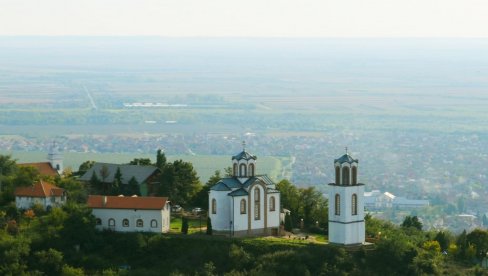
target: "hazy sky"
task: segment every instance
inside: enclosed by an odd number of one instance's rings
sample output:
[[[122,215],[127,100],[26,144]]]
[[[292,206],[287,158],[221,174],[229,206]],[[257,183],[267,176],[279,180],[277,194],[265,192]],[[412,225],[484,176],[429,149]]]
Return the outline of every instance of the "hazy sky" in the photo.
[[[297,0],[293,1],[287,0],[0,0],[0,35],[150,35],[173,36],[211,36],[300,37],[488,37],[488,0]]]

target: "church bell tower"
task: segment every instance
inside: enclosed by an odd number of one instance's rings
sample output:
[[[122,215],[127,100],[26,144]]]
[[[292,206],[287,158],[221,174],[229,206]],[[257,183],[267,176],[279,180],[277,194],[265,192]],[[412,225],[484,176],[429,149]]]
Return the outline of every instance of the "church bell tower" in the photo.
[[[339,158],[334,160],[335,178],[335,182],[329,184],[329,242],[334,244],[347,245],[354,245],[363,244],[365,240],[364,201],[364,184],[358,182],[358,160],[351,157],[348,153],[346,147],[346,153]]]
[[[60,176],[63,172],[63,157],[61,153],[60,153],[57,145],[53,140],[53,142],[49,150],[48,156],[48,160],[51,165],[51,167],[57,171]]]

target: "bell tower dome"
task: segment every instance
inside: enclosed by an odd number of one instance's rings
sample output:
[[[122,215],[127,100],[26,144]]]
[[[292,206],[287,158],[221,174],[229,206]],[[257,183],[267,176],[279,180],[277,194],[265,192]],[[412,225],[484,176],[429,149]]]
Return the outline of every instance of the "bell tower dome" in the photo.
[[[232,156],[232,171],[233,177],[238,178],[241,183],[245,182],[249,178],[255,176],[256,168],[256,164],[257,156],[253,155],[246,151],[245,147],[245,143],[243,140],[243,150],[235,156]]]

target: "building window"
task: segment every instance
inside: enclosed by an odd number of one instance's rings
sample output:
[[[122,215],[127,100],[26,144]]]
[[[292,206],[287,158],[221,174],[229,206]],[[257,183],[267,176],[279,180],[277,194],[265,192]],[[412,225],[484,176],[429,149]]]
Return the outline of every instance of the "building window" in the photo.
[[[151,227],[153,228],[157,228],[158,223],[157,222],[154,218],[152,221],[151,219]]]
[[[233,174],[234,176],[238,176],[237,168],[237,164],[235,162],[233,165]]]
[[[352,215],[357,215],[357,196],[358,195],[354,194],[353,193],[351,202],[352,204]]]
[[[102,220],[100,218],[96,218],[96,225],[101,225],[102,224]]]
[[[129,220],[128,219],[124,219],[122,223],[122,226],[125,227],[129,227]]]
[[[334,184],[339,185],[340,185],[340,168],[338,165],[335,169],[335,174],[336,178],[335,178],[336,180],[335,181],[336,183]]]
[[[344,167],[342,170],[342,177],[343,183],[341,184],[345,185],[349,185],[350,184],[349,181],[349,169],[348,167]]]
[[[254,164],[250,164],[249,167],[249,176],[251,176],[251,177],[255,175],[255,166]]]
[[[143,227],[143,220],[142,219],[138,219],[136,222],[136,226],[139,227]]]
[[[335,215],[340,215],[340,196],[341,195],[337,194],[335,196]]]
[[[242,214],[246,214],[246,200],[244,199],[243,198],[240,202],[240,213]]]
[[[256,187],[254,190],[254,216],[255,220],[260,220],[260,192],[259,188]]]
[[[51,196],[50,199],[51,203],[55,203],[55,196]]]
[[[217,208],[217,203],[215,198],[213,199],[212,200],[212,214],[216,214]]]
[[[357,168],[358,167],[354,166],[352,168],[352,184],[355,185],[357,184]]]
[[[111,227],[115,227],[115,220],[112,218],[111,217],[108,221],[108,225]]]
[[[275,211],[275,198],[276,197],[272,196],[270,198],[270,204],[269,202],[270,207],[270,211]]]
[[[241,164],[240,167],[240,171],[239,173],[240,177],[246,177],[247,173],[247,169],[245,164]]]

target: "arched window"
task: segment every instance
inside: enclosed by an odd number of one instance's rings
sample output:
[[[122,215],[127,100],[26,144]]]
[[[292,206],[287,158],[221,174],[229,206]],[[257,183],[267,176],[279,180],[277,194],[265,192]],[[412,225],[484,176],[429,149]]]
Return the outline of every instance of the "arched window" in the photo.
[[[349,169],[348,167],[344,167],[342,170],[342,177],[343,183],[341,184],[345,185],[349,185],[350,184],[349,179]]]
[[[237,167],[237,163],[234,163],[233,166],[233,174],[234,176],[238,176]]]
[[[357,196],[358,195],[354,194],[353,193],[351,202],[352,204],[352,215],[357,215]]]
[[[340,215],[340,196],[341,195],[337,194],[335,196],[335,215]]]
[[[251,177],[255,175],[255,165],[251,163],[249,166],[249,176],[251,176]]]
[[[115,227],[115,220],[112,218],[111,217],[108,221],[109,228],[110,227]]]
[[[96,225],[101,225],[102,224],[102,220],[100,218],[96,218]]]
[[[357,168],[358,167],[354,166],[352,168],[352,184],[355,185],[357,184]]]
[[[217,208],[217,203],[215,198],[213,198],[212,201],[212,214],[216,214]]]
[[[334,184],[339,185],[340,185],[340,168],[338,165],[335,169],[335,174],[336,178],[335,178],[336,180],[335,181],[336,183]]]
[[[258,187],[257,186],[254,190],[254,216],[255,220],[260,220],[260,191]]]
[[[241,199],[240,204],[240,213],[242,214],[246,214],[246,201],[245,199]]]
[[[157,228],[158,224],[156,220],[155,219],[151,220],[151,224],[150,222],[151,228]]]
[[[123,227],[129,227],[129,220],[127,219],[123,219],[122,224]]]
[[[271,195],[269,203],[270,207],[270,211],[275,211],[275,198],[276,197],[272,196]]]
[[[143,220],[141,219],[137,219],[136,224],[137,227],[143,227]]]
[[[247,173],[247,169],[245,164],[241,164],[239,170],[240,168],[239,176],[242,177],[246,177]]]

